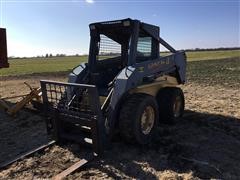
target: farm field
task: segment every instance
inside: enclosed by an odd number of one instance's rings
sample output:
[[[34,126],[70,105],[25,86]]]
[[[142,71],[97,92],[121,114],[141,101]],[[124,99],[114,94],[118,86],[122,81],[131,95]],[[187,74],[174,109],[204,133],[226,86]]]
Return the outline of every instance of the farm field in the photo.
[[[2,69],[0,73],[1,76],[14,76],[30,74],[40,74],[48,72],[67,72],[71,71],[71,69],[83,62],[87,62],[87,56],[80,56],[78,57],[62,57],[42,58],[38,58],[16,59],[12,59],[10,60],[10,64],[11,68],[7,69]],[[212,60],[220,59],[233,58],[240,57],[240,50],[227,50],[223,51],[202,51],[186,52],[188,61]],[[167,54],[168,53],[162,53],[163,56]]]
[[[187,76],[188,82],[182,86],[185,96],[186,111],[184,116],[174,125],[161,125],[156,132],[158,132],[152,144],[145,147],[141,147],[131,144],[123,143],[119,137],[112,144],[113,148],[106,151],[104,157],[92,162],[84,168],[68,176],[67,179],[95,179],[99,178],[106,179],[130,179],[134,178],[141,179],[236,179],[240,178],[240,113],[239,109],[240,105],[240,50],[224,52],[223,51],[215,52],[190,52],[186,55],[190,58],[187,69]],[[23,85],[24,80],[35,87],[39,86],[39,79],[50,79],[62,81],[67,81],[66,76],[71,69],[86,58],[73,57],[69,59],[25,60],[14,60],[10,61],[12,68],[1,70],[2,76],[0,79],[0,95],[4,97],[28,93],[29,89]],[[27,108],[19,113],[16,117],[10,117],[0,110],[0,140],[1,148],[0,157],[1,163],[5,161],[42,144],[49,140],[45,130],[45,125],[41,113],[32,111]],[[50,178],[62,171],[78,160],[83,156],[85,149],[75,144],[69,144],[62,146],[54,145],[41,153],[37,153],[32,156],[13,164],[6,169],[0,171],[0,179],[27,179]],[[31,67],[31,72],[26,66]],[[55,63],[57,69],[53,68]],[[9,76],[11,71],[13,76]],[[41,67],[40,70],[36,67]]]

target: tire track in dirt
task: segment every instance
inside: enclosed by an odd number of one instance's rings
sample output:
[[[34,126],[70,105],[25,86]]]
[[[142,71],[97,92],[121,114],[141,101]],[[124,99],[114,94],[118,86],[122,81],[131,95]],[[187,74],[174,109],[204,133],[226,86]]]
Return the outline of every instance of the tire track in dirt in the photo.
[[[161,125],[158,129],[158,134],[155,138],[153,143],[145,147],[141,147],[134,145],[125,144],[119,139],[113,142],[113,149],[106,151],[104,158],[98,160],[91,163],[81,170],[69,175],[67,179],[73,179],[80,178],[87,179],[108,178],[112,179],[121,178],[161,179],[165,178],[182,179],[212,178],[237,179],[240,175],[240,157],[239,153],[240,143],[240,93],[239,89],[229,88],[216,85],[212,86],[199,84],[191,82],[182,87],[185,93],[186,99],[186,115],[174,126]],[[4,170],[0,172],[0,179],[11,179],[15,178],[20,179],[49,178],[55,175],[71,165],[84,155],[83,149],[75,144],[71,144],[60,147],[56,145],[47,149],[42,153],[38,154],[15,163]],[[1,161],[6,157],[12,157],[16,154],[26,150],[24,148],[40,144],[47,138],[42,117],[38,114],[34,114],[26,110],[20,112],[18,118],[12,119],[0,112],[0,126],[1,130],[0,134],[1,148],[2,152],[0,153]],[[5,93],[7,95],[18,87],[18,89],[23,88],[21,84],[24,80],[12,80],[5,82],[5,90],[11,89]],[[37,85],[39,78],[30,80]],[[23,141],[27,141],[25,145],[21,145]]]

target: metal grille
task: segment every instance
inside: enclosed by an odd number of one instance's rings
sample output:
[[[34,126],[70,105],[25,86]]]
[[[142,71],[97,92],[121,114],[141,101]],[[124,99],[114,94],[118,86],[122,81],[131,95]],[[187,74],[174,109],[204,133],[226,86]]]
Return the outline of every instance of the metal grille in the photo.
[[[62,114],[76,118],[84,118],[84,115],[88,116],[89,115],[96,115],[97,113],[95,105],[100,102],[97,102],[98,98],[97,91],[95,86],[87,85],[76,84],[66,83],[53,82],[45,81],[41,81],[41,85],[43,94],[43,101],[46,106],[48,112],[49,111],[56,110],[61,114]]]
[[[138,38],[137,51],[137,56],[140,57],[147,57],[151,56],[152,42],[152,38],[150,37],[140,37]]]
[[[121,45],[115,41],[114,41],[106,36],[101,34],[100,37],[99,52],[98,56],[98,60],[106,59],[116,57],[121,56]]]

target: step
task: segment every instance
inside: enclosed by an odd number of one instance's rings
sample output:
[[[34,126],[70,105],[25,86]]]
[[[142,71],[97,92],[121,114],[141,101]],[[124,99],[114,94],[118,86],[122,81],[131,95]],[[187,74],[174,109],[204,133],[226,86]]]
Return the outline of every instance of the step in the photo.
[[[62,138],[66,140],[73,141],[81,144],[92,145],[93,143],[92,144],[92,139],[91,139],[87,137],[85,137],[80,134],[65,133],[61,133],[60,136]]]
[[[59,116],[58,116],[61,121],[68,122],[74,124],[78,124],[79,126],[94,127],[92,126],[96,125],[96,119],[93,119],[93,117],[91,117],[88,119],[80,117],[76,117],[65,114],[61,114],[63,113],[59,114]]]

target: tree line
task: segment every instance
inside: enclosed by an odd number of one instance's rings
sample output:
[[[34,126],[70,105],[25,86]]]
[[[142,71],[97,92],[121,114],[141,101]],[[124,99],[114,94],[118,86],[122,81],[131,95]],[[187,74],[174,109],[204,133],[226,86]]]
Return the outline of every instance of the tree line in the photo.
[[[202,51],[216,51],[231,50],[240,50],[240,47],[222,47],[218,48],[201,48],[187,49],[183,49],[187,52]],[[54,55],[51,53],[47,53],[47,54],[39,56],[35,56],[35,58],[48,58],[57,57],[61,57],[72,56],[70,57],[76,56],[74,57],[83,56],[78,54],[73,55],[59,54]],[[12,59],[10,58],[19,59],[24,59],[27,57],[12,57],[14,56],[8,58]],[[30,57],[28,58],[32,58],[34,57]]]

